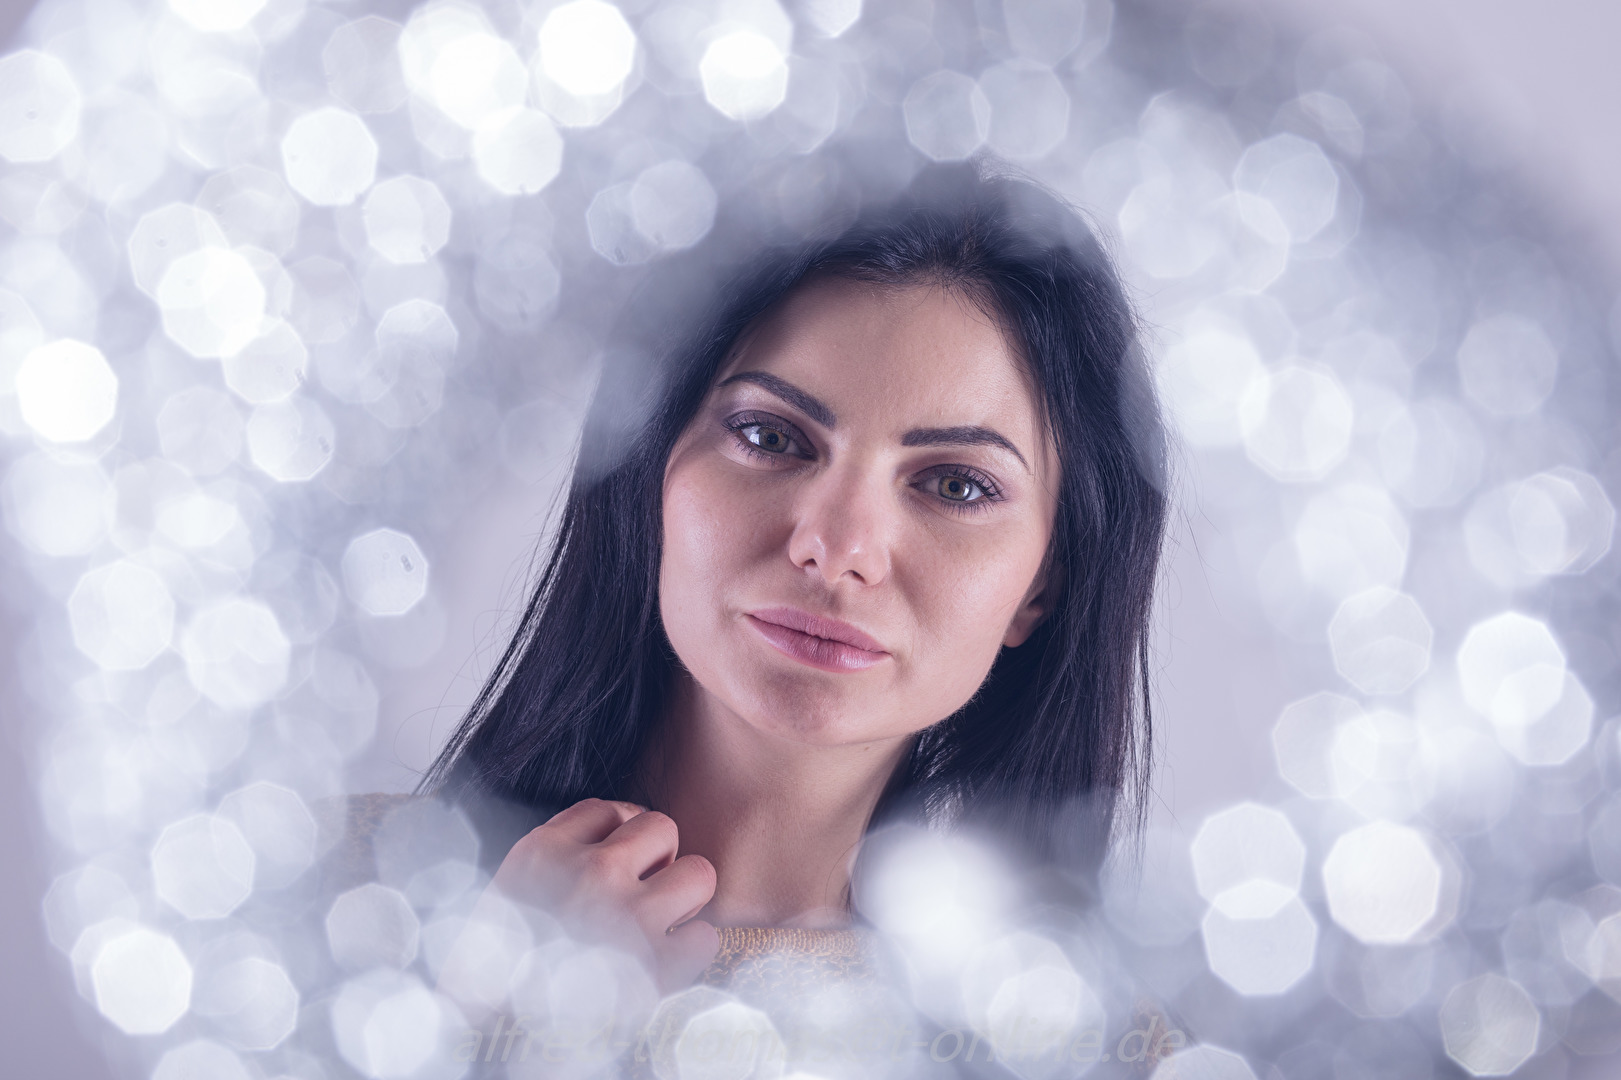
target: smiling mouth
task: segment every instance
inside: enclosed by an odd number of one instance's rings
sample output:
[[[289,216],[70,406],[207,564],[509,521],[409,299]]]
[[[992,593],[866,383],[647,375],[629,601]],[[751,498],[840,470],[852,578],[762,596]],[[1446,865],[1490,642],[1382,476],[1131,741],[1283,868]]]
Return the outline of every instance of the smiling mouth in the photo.
[[[807,665],[821,670],[840,673],[866,670],[890,657],[877,641],[853,627],[794,609],[776,608],[747,613],[745,619],[768,643],[784,654]]]

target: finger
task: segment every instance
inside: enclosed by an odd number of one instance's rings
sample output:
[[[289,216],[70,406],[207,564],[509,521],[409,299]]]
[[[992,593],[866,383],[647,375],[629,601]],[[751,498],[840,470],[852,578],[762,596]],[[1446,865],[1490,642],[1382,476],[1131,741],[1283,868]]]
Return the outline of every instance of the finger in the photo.
[[[701,920],[693,919],[676,928],[654,943],[656,975],[662,993],[668,994],[692,985],[712,963],[719,949],[719,935],[712,925]]]
[[[554,815],[539,828],[578,844],[590,844],[599,843],[627,822],[644,813],[645,809],[629,802],[598,799],[587,799],[576,803]]]
[[[692,854],[682,857],[645,880],[633,906],[633,914],[645,934],[655,940],[671,928],[679,926],[694,917],[713,898],[717,883],[717,874],[712,864],[701,855]]]
[[[679,847],[679,831],[673,819],[663,813],[651,811],[632,818],[621,825],[602,841],[602,846],[616,861],[632,870],[635,878],[639,880],[668,866],[675,861]]]

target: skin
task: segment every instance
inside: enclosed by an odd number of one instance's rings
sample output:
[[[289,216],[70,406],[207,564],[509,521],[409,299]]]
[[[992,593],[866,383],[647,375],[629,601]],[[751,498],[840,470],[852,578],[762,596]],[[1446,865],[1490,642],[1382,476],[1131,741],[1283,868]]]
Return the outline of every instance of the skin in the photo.
[[[658,594],[665,630],[683,667],[664,727],[642,764],[641,786],[654,810],[591,799],[568,809],[521,840],[495,876],[497,890],[560,910],[565,922],[629,944],[672,987],[690,982],[715,954],[715,925],[845,925],[851,860],[886,782],[918,732],[956,711],[982,683],[1001,647],[1021,645],[1046,611],[1044,560],[1054,520],[1057,467],[1035,388],[1008,337],[970,296],[942,286],[890,288],[826,277],[800,286],[744,336],[667,462],[663,494],[664,543]],[[853,670],[825,670],[778,648],[756,614],[786,607],[853,626],[877,643]]]

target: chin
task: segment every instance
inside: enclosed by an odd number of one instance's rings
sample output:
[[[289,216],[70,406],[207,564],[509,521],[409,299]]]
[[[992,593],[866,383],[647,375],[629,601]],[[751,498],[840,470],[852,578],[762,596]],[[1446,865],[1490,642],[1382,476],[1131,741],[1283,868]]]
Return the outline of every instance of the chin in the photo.
[[[740,717],[757,730],[814,746],[833,746],[868,742],[902,733],[888,731],[878,720],[871,695],[860,694],[855,687],[828,684],[827,680],[848,679],[843,676],[813,674],[809,677],[781,677],[769,679],[745,696],[747,704],[737,710]]]

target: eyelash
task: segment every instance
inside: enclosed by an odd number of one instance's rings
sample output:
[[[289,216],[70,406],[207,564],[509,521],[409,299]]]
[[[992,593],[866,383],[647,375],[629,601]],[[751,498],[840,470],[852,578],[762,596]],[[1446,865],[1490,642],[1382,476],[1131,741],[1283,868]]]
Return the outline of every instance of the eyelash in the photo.
[[[728,419],[724,425],[740,449],[754,458],[775,461],[790,456],[806,458],[809,454],[770,453],[751,442],[742,434],[750,427],[767,427],[780,432],[803,450],[808,441],[795,426],[774,415],[749,412],[742,413]],[[988,508],[989,504],[1001,501],[1003,497],[995,482],[983,473],[962,465],[934,466],[924,474],[923,481],[954,477],[968,481],[980,489],[982,495],[972,500],[954,500],[937,496],[937,501],[956,513],[976,513]]]

